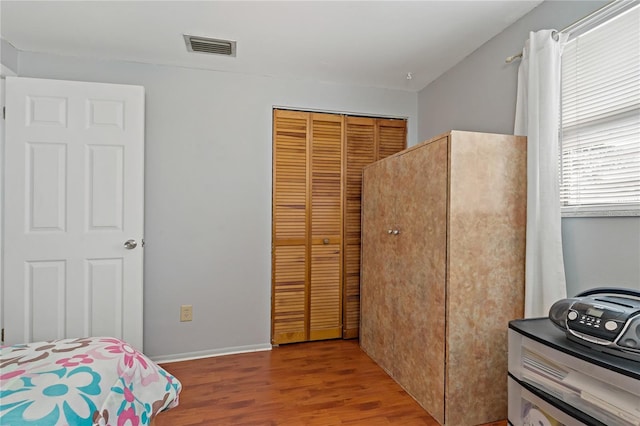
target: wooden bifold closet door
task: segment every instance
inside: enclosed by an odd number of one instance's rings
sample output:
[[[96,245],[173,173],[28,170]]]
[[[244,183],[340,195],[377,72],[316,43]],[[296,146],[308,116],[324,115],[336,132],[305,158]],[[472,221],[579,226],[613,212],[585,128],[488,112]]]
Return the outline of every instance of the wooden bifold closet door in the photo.
[[[360,313],[360,279],[361,257],[361,210],[362,176],[364,168],[368,165],[400,151],[406,148],[406,120],[346,116],[346,154],[345,222],[344,265],[343,338],[355,338],[359,336]]]
[[[274,110],[274,149],[273,192],[272,339],[275,344],[342,337],[341,306],[342,288],[341,284],[342,208],[342,146],[344,117],[337,115]]]
[[[272,343],[277,344],[345,337],[357,337],[359,324],[360,224],[360,199],[363,167],[406,147],[406,120],[396,120],[283,110],[275,109],[273,117],[272,285]]]

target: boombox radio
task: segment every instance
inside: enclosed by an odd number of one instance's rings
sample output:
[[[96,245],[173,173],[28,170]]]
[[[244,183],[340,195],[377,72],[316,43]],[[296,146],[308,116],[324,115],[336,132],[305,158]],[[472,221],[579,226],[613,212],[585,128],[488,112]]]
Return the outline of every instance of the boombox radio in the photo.
[[[580,293],[575,297],[561,300],[553,304],[549,312],[549,317],[553,323],[564,331],[569,339],[603,352],[637,361],[640,361],[640,291],[617,288],[597,288]]]

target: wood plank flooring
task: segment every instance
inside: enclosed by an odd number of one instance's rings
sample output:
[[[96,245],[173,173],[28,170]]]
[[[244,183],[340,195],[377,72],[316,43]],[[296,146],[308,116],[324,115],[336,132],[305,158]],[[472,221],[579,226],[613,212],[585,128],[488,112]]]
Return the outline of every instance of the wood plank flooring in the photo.
[[[176,376],[183,384],[179,407],[158,415],[154,426],[229,425],[248,426],[279,425],[283,426],[318,425],[326,426],[341,425],[419,425],[438,426],[437,422],[359,348],[356,340],[333,340],[280,346],[270,351],[215,357],[197,360],[162,364],[164,368]],[[505,420],[485,426],[505,426]]]

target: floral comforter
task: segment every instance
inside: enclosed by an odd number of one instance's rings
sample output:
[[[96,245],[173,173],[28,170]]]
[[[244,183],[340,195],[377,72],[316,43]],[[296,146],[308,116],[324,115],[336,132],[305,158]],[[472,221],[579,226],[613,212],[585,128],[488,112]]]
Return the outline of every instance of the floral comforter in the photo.
[[[159,412],[176,406],[181,388],[179,381],[145,356],[121,340],[105,337],[67,339],[0,347],[0,426],[35,425],[39,426],[58,425],[134,426],[148,425]]]

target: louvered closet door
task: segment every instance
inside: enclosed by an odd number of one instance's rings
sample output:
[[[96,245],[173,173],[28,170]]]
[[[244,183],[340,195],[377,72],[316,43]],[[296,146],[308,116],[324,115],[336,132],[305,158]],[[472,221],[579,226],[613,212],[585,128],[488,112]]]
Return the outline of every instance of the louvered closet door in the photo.
[[[360,278],[361,256],[361,209],[362,175],[364,167],[376,161],[402,150],[406,147],[406,120],[394,119],[379,119],[367,117],[346,117],[346,150],[345,219],[344,272],[343,276],[344,288],[343,316],[344,320],[343,337],[348,338],[358,337],[360,324]]]
[[[309,340],[336,338],[342,337],[342,321],[341,302],[342,296],[341,275],[342,217],[342,164],[343,116],[330,114],[312,114],[311,145],[311,240],[310,309]]]
[[[364,167],[374,162],[376,158],[375,136],[376,132],[375,119],[363,117],[346,117],[346,178],[345,221],[344,287],[344,338],[358,337],[360,309],[360,269],[361,247],[361,206],[362,174]]]
[[[275,344],[342,337],[342,286],[341,276],[342,254],[342,176],[343,116],[337,115],[274,110],[273,224],[272,329],[272,339]]]
[[[376,119],[377,133],[377,154],[376,161],[385,158],[406,148],[406,120],[390,119]]]
[[[307,241],[307,153],[310,128],[309,123],[309,114],[299,112],[275,110],[273,122],[273,176],[272,277],[272,339],[274,344],[304,341],[307,337],[308,312],[307,307],[308,280]]]

